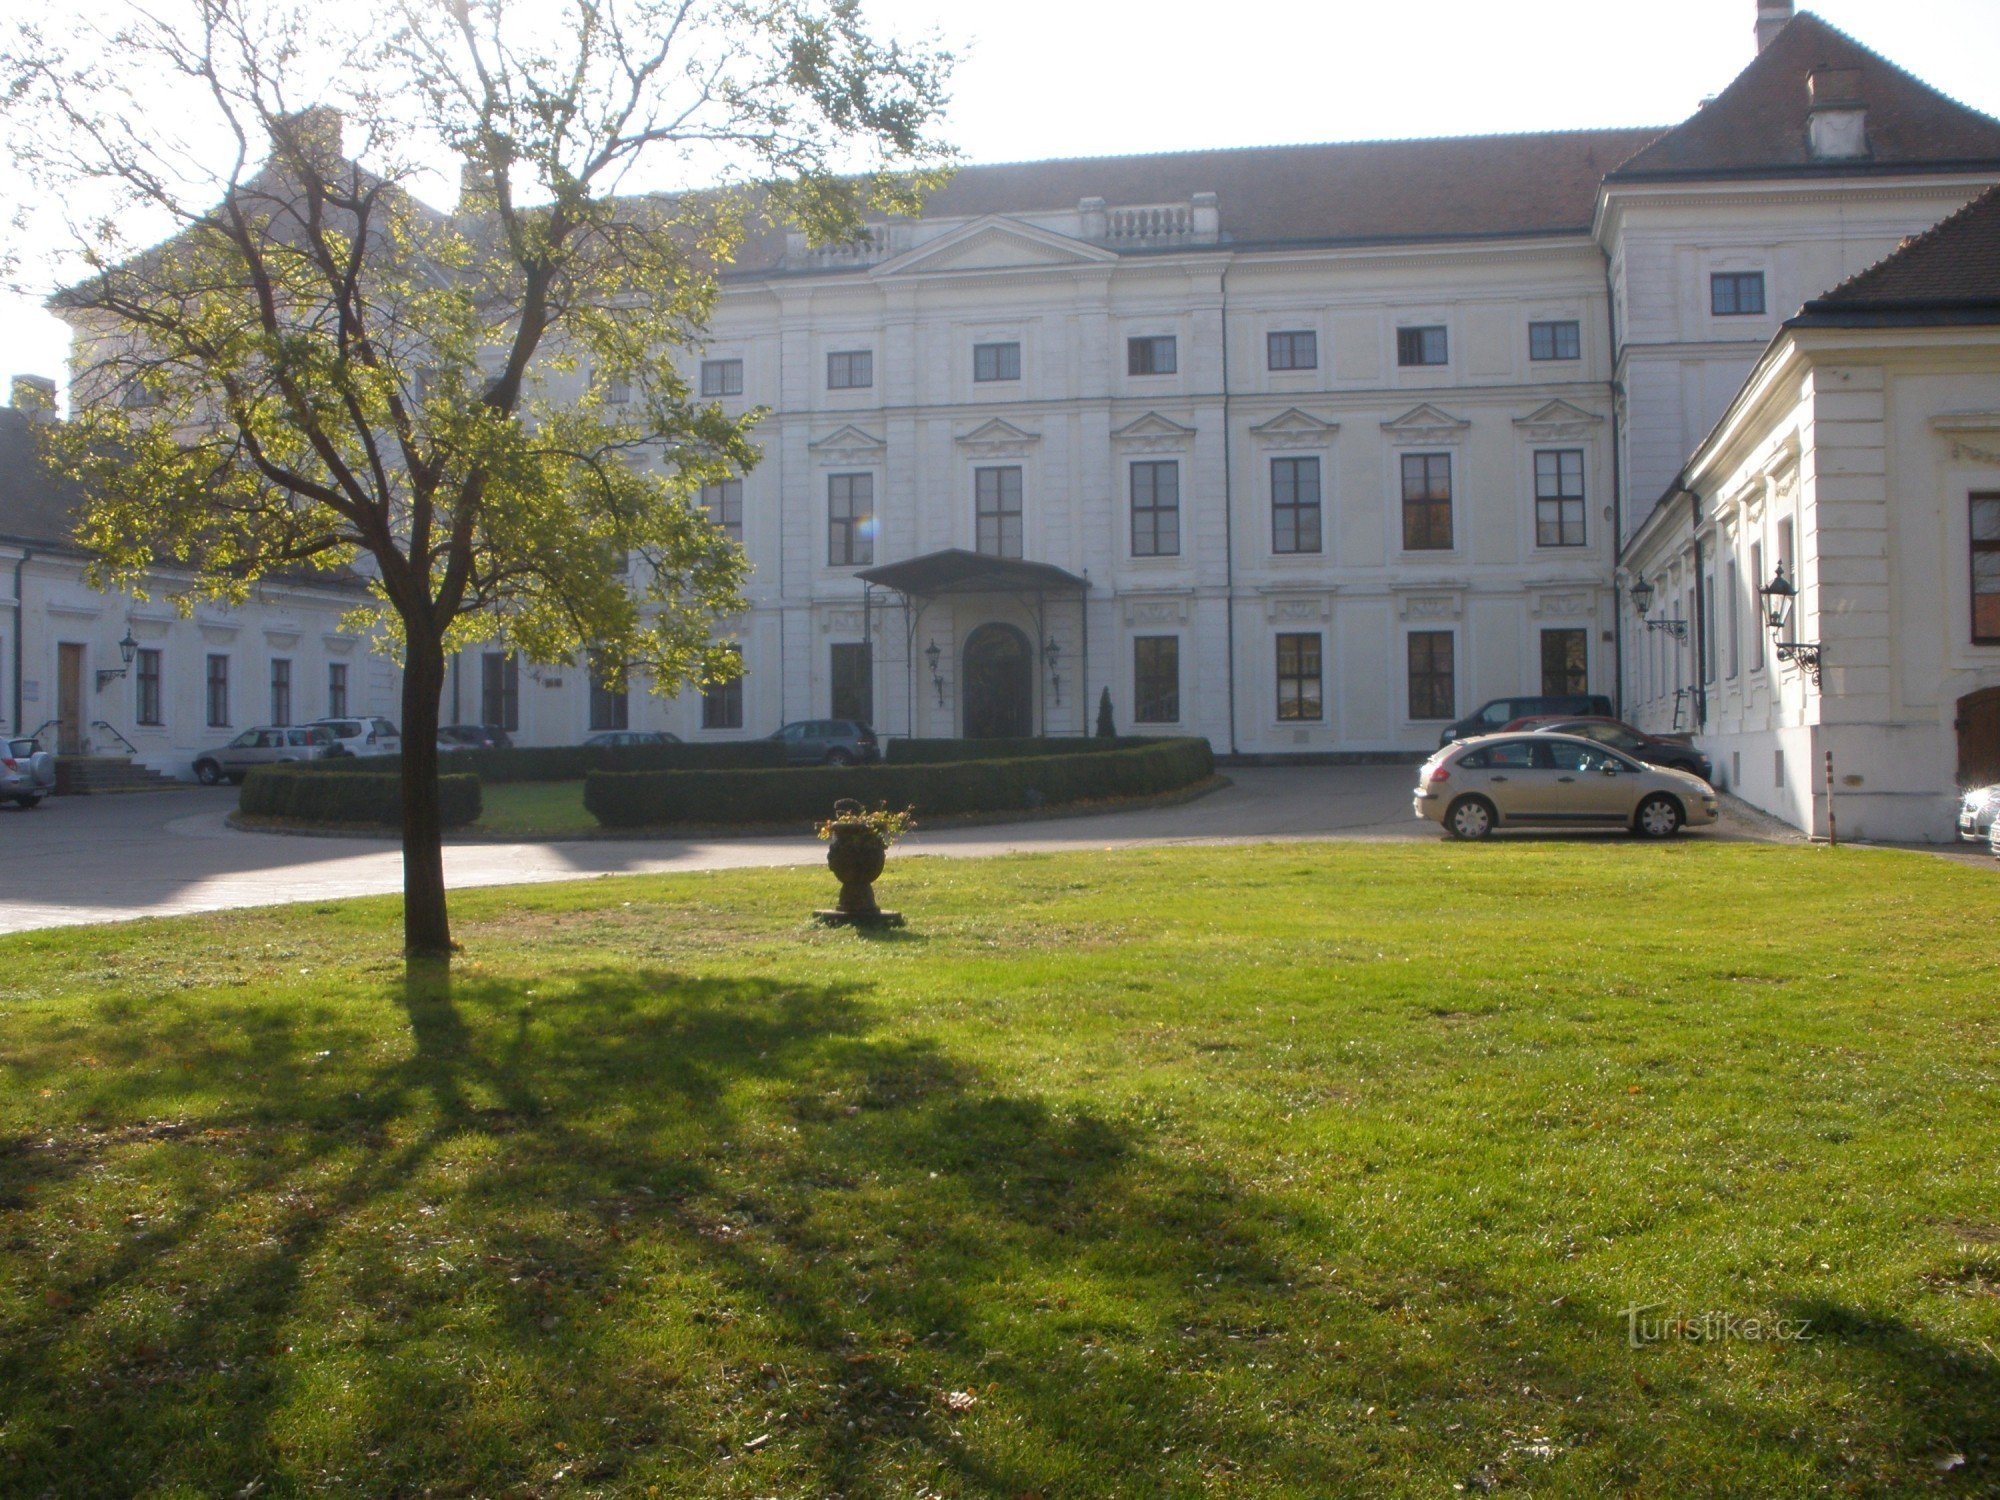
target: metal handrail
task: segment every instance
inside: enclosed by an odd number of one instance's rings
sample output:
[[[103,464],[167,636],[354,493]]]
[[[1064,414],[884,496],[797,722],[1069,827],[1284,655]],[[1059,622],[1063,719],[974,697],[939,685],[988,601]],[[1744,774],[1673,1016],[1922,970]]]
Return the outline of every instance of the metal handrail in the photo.
[[[125,747],[128,752],[135,754],[139,753],[138,748],[113,726],[107,722],[102,720],[92,721],[90,728],[97,730],[103,730],[114,738]]]

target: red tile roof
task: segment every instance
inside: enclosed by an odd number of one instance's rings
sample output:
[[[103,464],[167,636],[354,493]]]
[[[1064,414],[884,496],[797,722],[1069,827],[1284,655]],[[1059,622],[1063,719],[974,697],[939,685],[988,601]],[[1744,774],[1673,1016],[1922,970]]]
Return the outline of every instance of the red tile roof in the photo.
[[[1950,99],[1812,14],[1795,16],[1720,95],[1682,124],[1660,137],[1608,175],[1612,182],[1664,177],[1745,176],[1928,170],[1959,166],[1991,169],[2000,165],[2000,122]],[[1857,70],[1866,111],[1867,158],[1828,162],[1812,156],[1808,142],[1808,76],[1820,68]]]
[[[1889,321],[1915,314],[1925,321],[1954,314],[1972,316],[1983,322],[2000,321],[2000,187],[1994,187],[1928,231],[1909,240],[1884,259],[1820,297],[1807,302],[1795,325],[1847,321],[1858,313]]]

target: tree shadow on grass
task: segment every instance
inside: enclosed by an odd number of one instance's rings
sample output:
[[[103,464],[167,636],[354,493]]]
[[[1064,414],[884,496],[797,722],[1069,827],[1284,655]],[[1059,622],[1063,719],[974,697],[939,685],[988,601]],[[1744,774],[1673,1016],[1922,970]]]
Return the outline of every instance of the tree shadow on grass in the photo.
[[[120,1036],[121,1005],[101,1005],[94,1092],[48,1152],[0,1159],[0,1202],[7,1275],[0,1324],[0,1487],[28,1494],[224,1493],[541,1494],[580,1484],[608,1493],[959,1494],[1349,1493],[1452,1465],[1471,1482],[1657,1487],[1660,1474],[1578,1431],[1577,1400],[1599,1425],[1670,1407],[1701,1439],[1777,1451],[1793,1474],[1844,1475],[1837,1429],[1777,1430],[1752,1397],[1720,1398],[1706,1371],[1653,1364],[1651,1392],[1631,1387],[1611,1312],[1533,1305],[1464,1267],[1398,1262],[1350,1225],[1347,1204],[1267,1197],[1212,1165],[1201,1140],[1005,1081],[890,1021],[860,985],[807,986],[647,969],[574,968],[526,981],[432,975],[323,1013],[223,998]],[[1956,1431],[1991,1450],[2000,1379],[1905,1327],[1849,1329],[1825,1309],[1828,1396],[1851,1389],[1913,1446]],[[1313,1261],[1346,1261],[1338,1283]]]
[[[1140,1265],[1171,1305],[1107,1317],[1095,1337],[1197,1318],[1187,1299],[1221,1254],[1263,1283],[1284,1275],[1272,1252],[1243,1231],[1225,1183],[1152,1152],[1131,1125],[1005,1091],[928,1041],[883,1028],[861,989],[587,968],[528,983],[419,973],[395,993],[407,1040],[355,1020],[228,1000],[159,1020],[129,1049],[107,1030],[98,1086],[78,1112],[104,1126],[59,1132],[5,1241],[20,1289],[0,1315],[0,1456],[24,1492],[301,1491],[335,1484],[364,1493],[538,1491],[567,1480],[729,1490],[737,1465],[782,1492],[903,1493],[926,1481],[978,1493],[1030,1492],[1101,1461],[1105,1419],[1044,1366],[1048,1328],[1074,1365],[1081,1308]],[[1143,1441],[1190,1418],[1156,1397]],[[970,1407],[1007,1418],[982,1439]]]

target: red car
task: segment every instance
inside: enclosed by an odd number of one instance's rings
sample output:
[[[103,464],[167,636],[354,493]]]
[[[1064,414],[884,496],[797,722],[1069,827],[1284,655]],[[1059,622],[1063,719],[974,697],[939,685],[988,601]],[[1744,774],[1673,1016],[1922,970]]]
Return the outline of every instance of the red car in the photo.
[[[1646,763],[1690,772],[1713,785],[1713,768],[1708,758],[1689,743],[1648,734],[1615,718],[1543,715],[1518,719],[1505,726],[1505,732],[1542,731],[1569,734],[1596,740]]]

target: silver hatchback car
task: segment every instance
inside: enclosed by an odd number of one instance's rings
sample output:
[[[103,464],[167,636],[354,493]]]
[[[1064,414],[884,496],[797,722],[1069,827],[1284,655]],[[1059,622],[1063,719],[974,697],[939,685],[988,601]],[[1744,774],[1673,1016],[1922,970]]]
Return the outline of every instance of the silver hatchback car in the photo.
[[[201,754],[193,763],[194,774],[203,785],[215,785],[225,780],[239,784],[250,770],[262,766],[322,759],[334,742],[332,734],[322,725],[257,727],[245,731],[223,747]]]
[[[1717,796],[1709,784],[1691,773],[1641,762],[1607,746],[1582,737],[1549,733],[1483,736],[1447,746],[1423,764],[1414,796],[1415,815],[1440,823],[1451,837],[1476,841],[1503,827],[1617,827],[1655,838],[1671,837],[1685,827],[1712,824],[1718,816]]]

